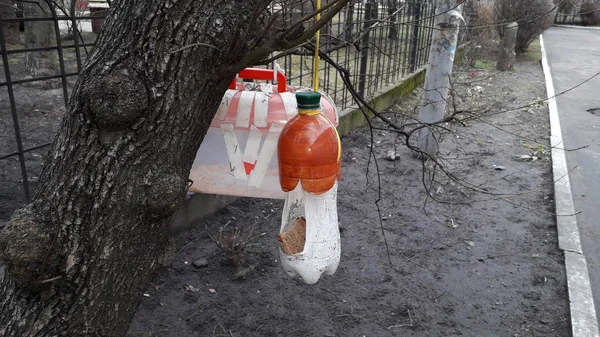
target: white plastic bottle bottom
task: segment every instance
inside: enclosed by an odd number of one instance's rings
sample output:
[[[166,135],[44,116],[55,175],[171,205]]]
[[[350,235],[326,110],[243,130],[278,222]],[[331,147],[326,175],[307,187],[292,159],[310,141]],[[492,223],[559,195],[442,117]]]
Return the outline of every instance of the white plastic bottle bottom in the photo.
[[[330,190],[320,195],[316,195],[303,190],[300,182],[295,189],[287,194],[282,215],[282,222],[280,233],[285,231],[287,227],[293,225],[298,217],[304,217],[306,221],[306,239],[303,252],[290,255],[283,252],[280,246],[280,257],[283,268],[290,277],[300,277],[304,283],[313,284],[319,280],[322,274],[333,275],[338,268],[341,252],[341,244],[338,221],[337,206],[337,181]]]

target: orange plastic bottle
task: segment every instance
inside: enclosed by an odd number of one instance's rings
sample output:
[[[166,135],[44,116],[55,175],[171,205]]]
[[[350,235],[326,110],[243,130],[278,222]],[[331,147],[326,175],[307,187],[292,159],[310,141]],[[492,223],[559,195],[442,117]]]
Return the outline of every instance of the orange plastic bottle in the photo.
[[[331,189],[335,183],[341,176],[341,144],[339,136],[335,127],[328,118],[321,113],[320,108],[321,93],[317,92],[298,92],[296,96],[298,108],[298,115],[289,120],[283,129],[279,138],[278,147],[279,173],[282,190],[286,192],[294,190],[300,181],[304,191],[316,194],[321,194]]]

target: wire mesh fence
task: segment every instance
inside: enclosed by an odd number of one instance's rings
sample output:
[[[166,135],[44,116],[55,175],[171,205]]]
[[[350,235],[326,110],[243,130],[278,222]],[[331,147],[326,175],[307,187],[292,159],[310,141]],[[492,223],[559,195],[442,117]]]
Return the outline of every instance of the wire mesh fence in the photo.
[[[50,145],[60,125],[60,121],[65,112],[71,91],[101,28],[104,16],[110,11],[107,1],[99,0],[0,0],[0,56],[2,61],[0,83],[0,224],[9,219],[13,211],[28,200],[35,186]],[[435,8],[435,0],[354,0],[323,29],[321,50],[349,71],[354,86],[363,97],[368,98],[384,87],[399,81],[408,74],[425,65],[427,61]],[[313,57],[305,48],[299,48],[277,62],[285,70],[290,86],[311,86]],[[334,99],[340,110],[353,105],[352,96],[333,67],[323,62],[319,70],[320,88]],[[302,0],[302,5],[295,8],[282,8],[283,15],[290,23],[315,11],[315,0]]]
[[[344,10],[335,17],[322,31],[322,44],[321,51],[325,51],[333,60],[351,73],[353,85],[362,97],[370,97],[383,87],[397,82],[409,73],[424,65],[427,61],[435,8],[435,1],[414,0],[410,1],[393,0],[383,1],[351,1]],[[327,63],[320,67],[320,88],[333,98],[339,107],[343,109],[352,104],[352,98],[336,70]],[[283,62],[285,71],[293,85],[312,86],[312,56],[299,49],[296,55],[287,55]],[[303,17],[313,10],[311,7],[302,6],[296,10],[300,13],[289,13],[288,16]]]

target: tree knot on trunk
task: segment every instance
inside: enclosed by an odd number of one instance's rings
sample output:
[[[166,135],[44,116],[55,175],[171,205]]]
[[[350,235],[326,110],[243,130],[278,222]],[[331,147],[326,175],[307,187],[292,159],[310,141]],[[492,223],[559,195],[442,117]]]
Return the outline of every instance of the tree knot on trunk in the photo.
[[[100,130],[105,131],[118,131],[126,129],[144,116],[149,106],[149,95],[145,85],[139,78],[130,75],[125,71],[121,72],[115,71],[110,74],[94,77],[90,77],[90,82],[84,90],[83,97],[85,108],[89,113],[91,118]]]
[[[188,179],[186,175],[172,167],[166,168],[161,168],[153,167],[148,171],[144,180],[146,187],[146,197],[148,210],[151,215],[155,217],[166,217],[172,215],[183,200],[188,189]]]
[[[19,286],[30,289],[36,288],[40,279],[46,276],[47,265],[49,261],[47,261],[49,253],[52,248],[52,235],[49,234],[43,221],[27,208],[26,208],[15,213],[4,229],[0,233],[0,260],[4,262],[6,266],[6,270]]]

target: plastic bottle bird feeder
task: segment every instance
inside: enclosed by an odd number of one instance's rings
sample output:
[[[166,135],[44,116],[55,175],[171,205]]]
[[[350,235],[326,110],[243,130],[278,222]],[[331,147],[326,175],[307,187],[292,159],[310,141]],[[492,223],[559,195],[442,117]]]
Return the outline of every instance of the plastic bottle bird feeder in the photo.
[[[268,69],[256,69],[248,68],[239,73],[238,78],[257,80],[273,80],[273,84],[240,83],[234,79],[226,93],[197,154],[190,173],[190,178],[193,182],[189,192],[266,198],[283,199],[287,196],[282,190],[279,182],[277,148],[278,140],[284,125],[297,114],[297,107],[295,93],[310,90],[306,88],[286,87],[286,77],[280,72]],[[325,113],[334,124],[338,123],[337,111],[332,100],[324,96],[319,99]]]
[[[296,94],[298,109],[298,115],[291,119],[282,130],[278,145],[279,171],[281,187],[287,194],[284,206],[281,229],[278,238],[281,242],[280,255],[282,265],[287,274],[293,277],[300,276],[305,283],[312,284],[316,283],[322,274],[331,275],[335,273],[339,264],[341,249],[337,210],[337,182],[340,178],[341,170],[341,143],[335,127],[331,121],[321,113],[320,106],[321,94],[317,92],[301,92]]]

